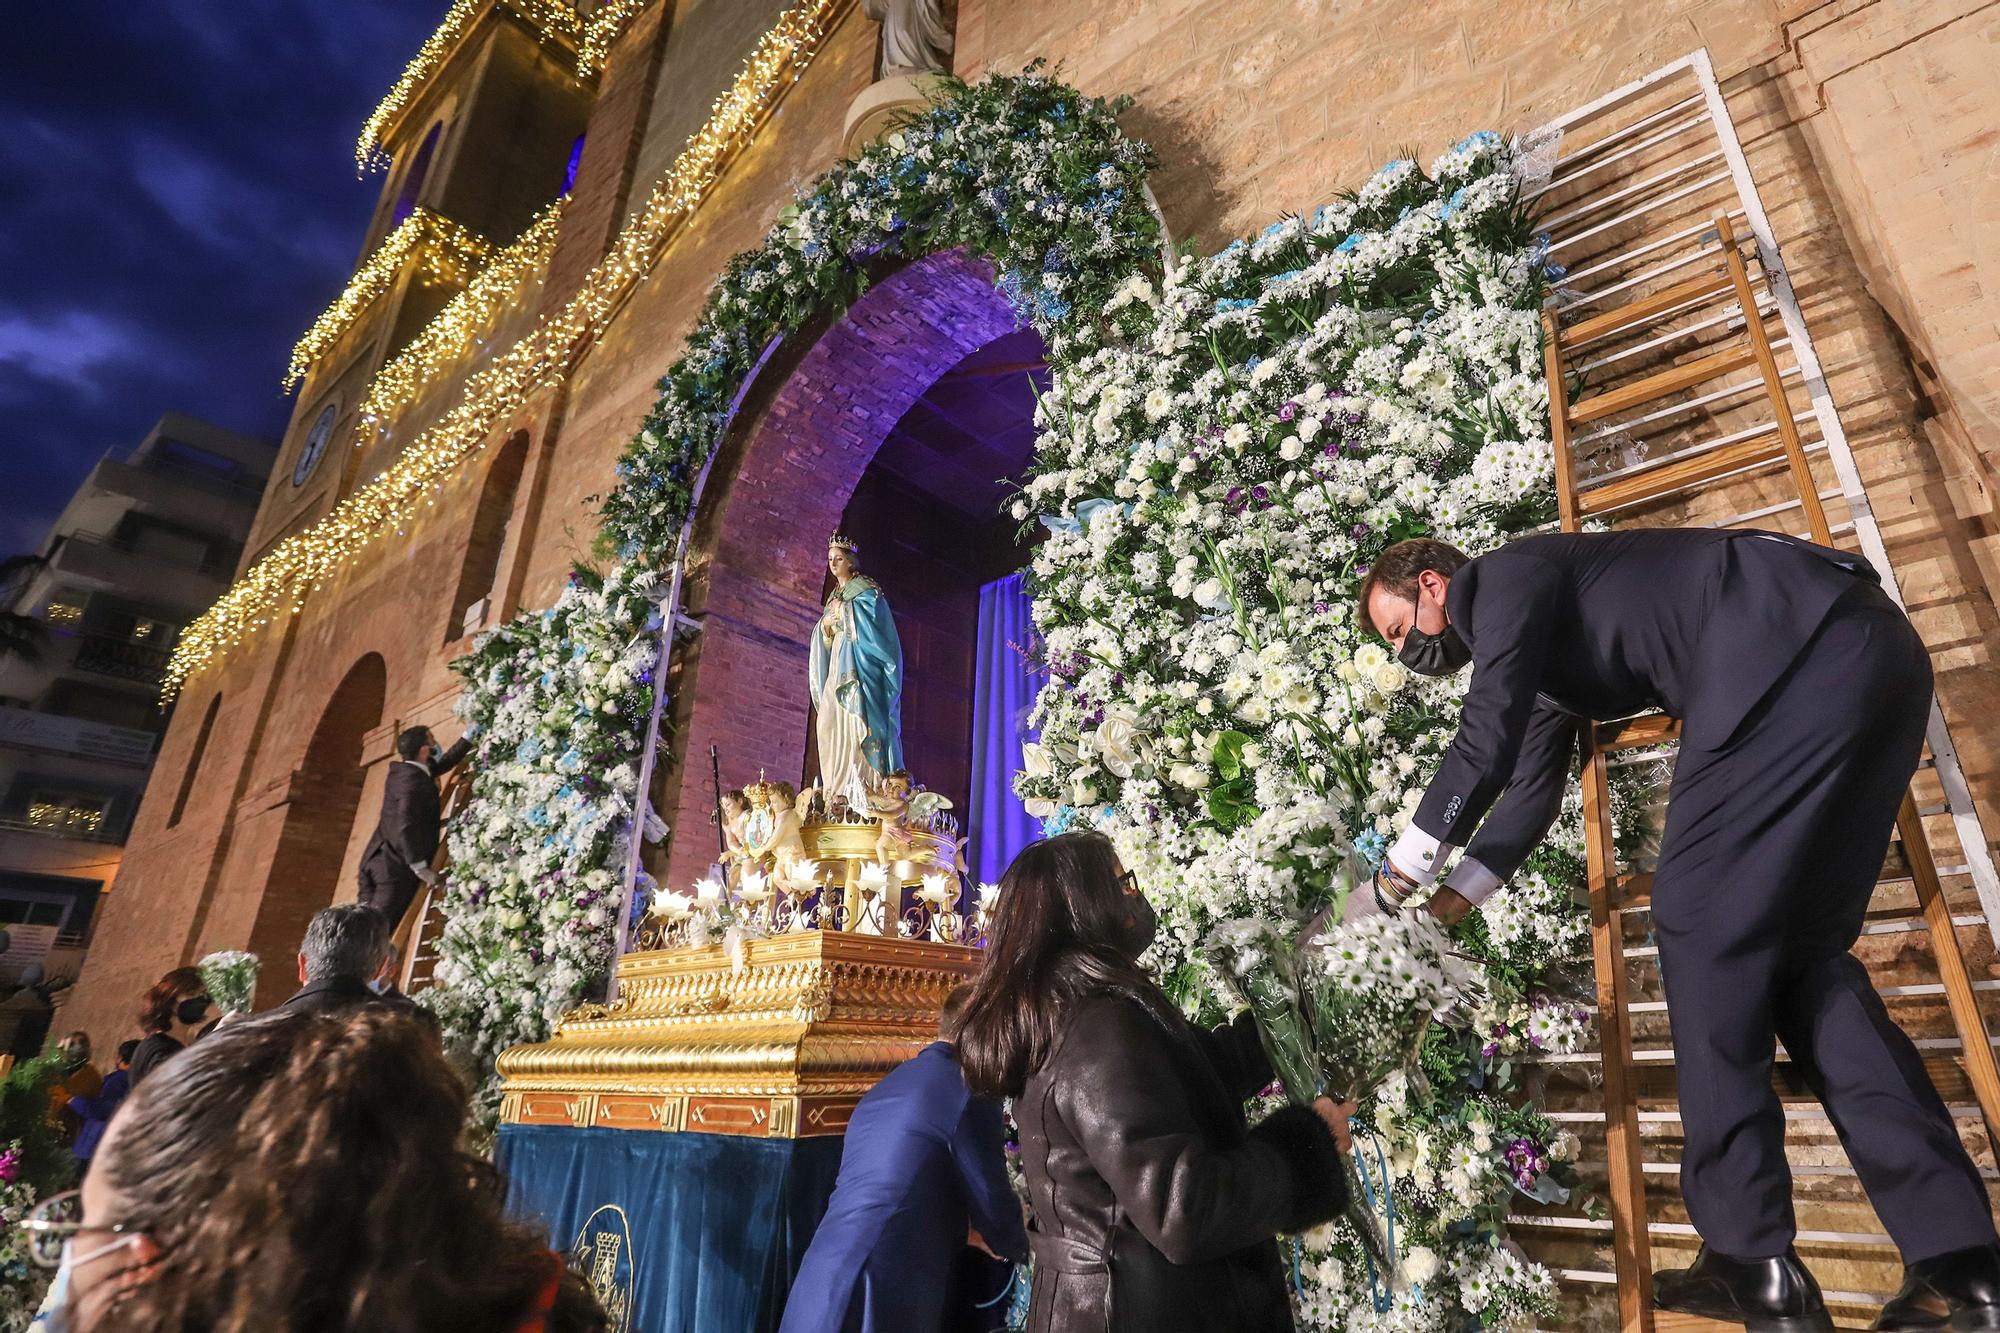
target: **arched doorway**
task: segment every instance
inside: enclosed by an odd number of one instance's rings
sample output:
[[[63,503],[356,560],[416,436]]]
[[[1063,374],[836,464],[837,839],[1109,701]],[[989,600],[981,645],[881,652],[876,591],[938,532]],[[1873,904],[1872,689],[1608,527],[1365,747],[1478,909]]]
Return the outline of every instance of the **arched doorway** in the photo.
[[[704,629],[682,660],[672,721],[678,757],[662,793],[676,832],[664,879],[676,886],[698,877],[715,852],[707,831],[716,793],[708,759],[711,745],[720,753],[725,783],[757,776],[796,781],[808,772],[810,722],[805,652],[826,591],[825,543],[845,525],[866,545],[863,567],[883,584],[897,615],[905,653],[904,736],[912,774],[965,809],[968,792],[979,593],[982,584],[1018,568],[1026,557],[1000,507],[1005,481],[1025,468],[1032,446],[1033,375],[1039,373],[1041,344],[996,291],[986,265],[957,250],[917,260],[880,281],[812,343],[764,404],[725,441],[698,521],[689,607]]]
[[[312,915],[332,903],[340,887],[340,873],[352,835],[362,790],[364,737],[381,724],[386,691],[386,667],[380,654],[369,653],[348,670],[323,711],[290,786],[285,819],[247,946],[265,962],[258,981],[258,1005],[274,1002],[291,989],[293,958]]]

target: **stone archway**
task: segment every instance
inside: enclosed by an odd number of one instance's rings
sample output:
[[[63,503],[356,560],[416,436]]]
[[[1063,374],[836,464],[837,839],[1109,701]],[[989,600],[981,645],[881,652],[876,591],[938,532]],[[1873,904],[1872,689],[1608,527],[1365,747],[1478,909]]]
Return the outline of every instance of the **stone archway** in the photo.
[[[683,659],[673,718],[676,756],[665,798],[675,832],[665,878],[670,885],[693,881],[715,854],[708,823],[714,797],[707,758],[711,744],[720,747],[735,774],[767,770],[774,779],[795,777],[803,765],[810,711],[803,680],[804,646],[820,612],[825,545],[880,445],[906,412],[940,376],[978,349],[1022,326],[984,264],[961,251],[945,251],[913,262],[877,283],[806,350],[768,402],[726,440],[699,517],[689,607],[705,628]]]
[[[312,915],[333,902],[340,889],[339,876],[353,832],[364,781],[364,738],[381,724],[386,694],[386,666],[380,654],[368,653],[350,668],[330,697],[288,787],[285,816],[246,947],[264,961],[256,997],[260,1006],[274,1001],[292,987],[291,961]]]

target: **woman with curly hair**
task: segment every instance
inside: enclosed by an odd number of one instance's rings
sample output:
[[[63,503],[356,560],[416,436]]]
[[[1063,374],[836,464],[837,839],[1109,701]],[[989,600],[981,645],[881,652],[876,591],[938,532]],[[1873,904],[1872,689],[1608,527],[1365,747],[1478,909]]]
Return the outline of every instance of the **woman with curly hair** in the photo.
[[[469,1102],[466,1090],[420,1022],[394,1010],[370,1007],[343,1013],[284,1013],[224,1027],[175,1060],[174,1076],[137,1087],[108,1130],[82,1192],[82,1220],[57,1225],[67,1234],[59,1322],[78,1333],[136,1330],[171,1333],[599,1333],[607,1319],[583,1279],[570,1272],[536,1229],[507,1218],[500,1173],[459,1144]]]
[[[130,1083],[134,1087],[162,1062],[182,1050],[207,1028],[215,1016],[205,980],[197,968],[189,966],[173,969],[145,993],[138,1016],[139,1027],[145,1035],[134,1054],[130,1069]]]

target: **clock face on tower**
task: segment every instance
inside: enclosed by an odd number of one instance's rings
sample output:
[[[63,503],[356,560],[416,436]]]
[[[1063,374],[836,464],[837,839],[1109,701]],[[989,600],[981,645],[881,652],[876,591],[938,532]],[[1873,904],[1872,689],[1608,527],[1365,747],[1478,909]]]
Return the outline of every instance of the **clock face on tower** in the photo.
[[[294,469],[293,482],[294,487],[301,486],[311,476],[324,452],[333,428],[337,411],[336,403],[328,403],[318,417],[305,440]]]

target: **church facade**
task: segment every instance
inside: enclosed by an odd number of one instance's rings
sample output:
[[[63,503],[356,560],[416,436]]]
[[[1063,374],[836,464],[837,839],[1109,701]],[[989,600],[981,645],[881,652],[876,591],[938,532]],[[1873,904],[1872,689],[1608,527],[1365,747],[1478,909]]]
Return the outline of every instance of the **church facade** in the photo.
[[[61,1020],[109,1044],[127,1035],[141,992],[164,971],[217,949],[248,948],[265,959],[265,999],[281,993],[304,925],[317,909],[351,896],[399,729],[422,724],[455,738],[453,661],[481,630],[550,604],[594,543],[596,507],[718,272],[776,223],[795,191],[921,89],[921,32],[885,32],[858,3],[788,5],[784,0],[603,0],[581,19],[556,0],[462,0],[369,125],[363,151],[384,164],[382,196],[349,289],[307,333],[294,358],[296,409],[239,573],[292,539],[328,557],[265,623],[217,647],[187,681],[80,982]],[[1152,188],[1170,233],[1207,249],[1324,202],[1396,155],[1424,159],[1474,129],[1529,130],[1697,47],[1708,47],[1814,333],[1988,828],[2000,827],[2000,490],[2000,293],[1991,289],[2000,100],[1988,68],[1998,9],[1969,0],[1893,4],[1830,0],[1486,0],[1234,0],[961,0],[943,10],[950,73],[969,79],[1044,58],[1087,94],[1133,98],[1121,122],[1160,153]],[[827,537],[845,531],[895,602],[910,672],[902,707],[909,767],[942,792],[966,792],[973,628],[965,597],[1022,560],[996,479],[1019,473],[1033,441],[1031,384],[1043,357],[977,261],[946,253],[889,274],[847,318],[787,342],[743,405],[697,512],[685,605],[690,624],[655,804],[675,831],[656,873],[681,887],[712,857],[710,745],[739,773],[798,781],[809,757],[805,647],[823,602]],[[813,57],[645,265],[615,286],[585,337],[492,422],[467,407],[494,400],[500,356],[598,290],[666,177],[764,35],[797,10],[825,10]],[[334,508],[470,422],[479,427],[416,517],[392,531],[329,530]]]

